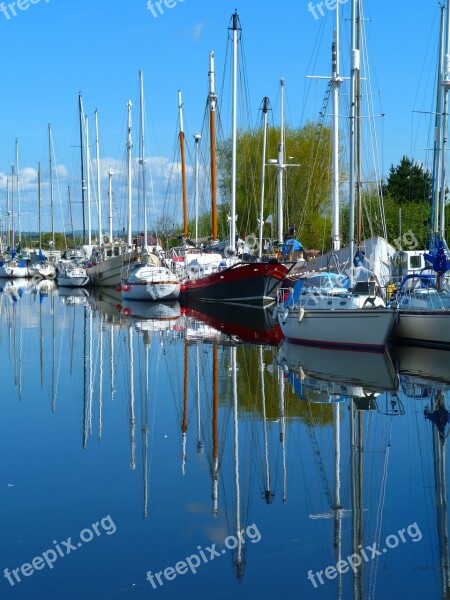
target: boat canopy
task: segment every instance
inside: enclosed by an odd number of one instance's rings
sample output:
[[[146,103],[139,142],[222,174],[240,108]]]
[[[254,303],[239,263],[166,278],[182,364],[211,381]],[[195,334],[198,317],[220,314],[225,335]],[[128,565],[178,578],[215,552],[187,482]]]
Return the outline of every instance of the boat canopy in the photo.
[[[285,301],[284,306],[287,308],[297,303],[301,294],[309,294],[317,292],[322,293],[344,293],[348,292],[350,282],[347,276],[329,272],[313,272],[303,277],[296,282],[292,292]]]

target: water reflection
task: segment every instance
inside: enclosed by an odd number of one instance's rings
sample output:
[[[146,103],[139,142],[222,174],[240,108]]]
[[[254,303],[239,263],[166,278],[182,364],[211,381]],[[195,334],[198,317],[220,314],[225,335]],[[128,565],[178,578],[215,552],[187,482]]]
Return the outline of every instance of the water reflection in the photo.
[[[142,598],[151,592],[144,574],[150,569],[163,570],[211,543],[223,548],[224,539],[256,523],[262,537],[256,545],[237,537],[236,547],[200,572],[168,582],[157,590],[162,597],[271,597],[283,589],[283,597],[328,598],[448,597],[449,565],[446,474],[446,442],[450,417],[447,407],[450,379],[448,352],[397,346],[390,355],[323,350],[278,342],[279,331],[269,311],[232,313],[218,306],[126,302],[113,289],[99,292],[30,286],[25,281],[3,286],[0,296],[0,341],[6,422],[2,469],[13,484],[21,473],[13,503],[5,493],[7,516],[1,556],[5,566],[16,567],[44,548],[61,520],[61,536],[70,534],[79,515],[87,522],[98,514],[112,514],[119,533],[104,548],[110,562],[121,566],[112,572],[99,555],[79,552],[77,568],[69,566],[22,581],[20,590],[6,589],[6,597],[58,597],[64,588],[67,598],[93,597]],[[416,522],[423,535],[419,544],[408,539],[347,571],[325,574],[325,570],[373,545],[386,549],[385,538]],[[68,492],[57,511],[40,518],[37,506],[29,503],[30,493],[51,507],[63,481]],[[79,574],[93,563],[98,564],[94,584]],[[34,521],[33,538],[17,524],[24,519]],[[322,572],[315,587],[307,575]]]

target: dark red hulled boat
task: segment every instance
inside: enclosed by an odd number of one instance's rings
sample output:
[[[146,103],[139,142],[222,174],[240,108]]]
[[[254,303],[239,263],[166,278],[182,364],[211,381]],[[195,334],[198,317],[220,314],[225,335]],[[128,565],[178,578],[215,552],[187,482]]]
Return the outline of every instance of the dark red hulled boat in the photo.
[[[240,262],[225,269],[198,279],[185,281],[181,287],[181,298],[209,301],[214,301],[249,304],[263,306],[272,303],[276,300],[277,290],[287,276],[289,270],[288,266],[277,262]]]

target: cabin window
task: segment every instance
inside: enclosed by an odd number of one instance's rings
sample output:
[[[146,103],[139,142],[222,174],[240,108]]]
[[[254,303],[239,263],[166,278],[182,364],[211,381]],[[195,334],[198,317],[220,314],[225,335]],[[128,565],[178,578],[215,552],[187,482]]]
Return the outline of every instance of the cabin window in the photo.
[[[346,301],[342,301],[338,304],[340,304],[340,306],[344,306],[348,303]]]
[[[417,256],[411,256],[410,259],[410,268],[413,269],[420,269],[422,266],[422,257],[419,255],[415,255]]]

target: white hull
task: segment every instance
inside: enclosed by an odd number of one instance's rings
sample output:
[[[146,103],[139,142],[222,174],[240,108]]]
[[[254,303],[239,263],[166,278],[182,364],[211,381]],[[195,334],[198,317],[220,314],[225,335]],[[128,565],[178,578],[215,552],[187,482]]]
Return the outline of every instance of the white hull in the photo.
[[[378,308],[361,308],[338,310],[308,310],[295,308],[287,310],[279,309],[278,313],[280,325],[287,340],[295,343],[310,344],[316,346],[350,348],[373,351],[381,350],[385,345],[394,323],[395,313],[392,309]]]
[[[400,310],[393,328],[392,337],[398,339],[426,345],[450,345],[450,310]]]
[[[15,266],[10,266],[7,264],[5,264],[0,267],[0,278],[27,278],[29,275],[28,267],[20,267],[19,265]]]
[[[89,282],[89,276],[81,277],[72,277],[59,274],[57,279],[58,285],[62,287],[82,287],[86,286]]]
[[[43,279],[54,279],[56,275],[55,268],[51,265],[47,264],[41,265],[36,264],[29,267],[28,270],[29,276],[34,277],[39,277]]]
[[[176,300],[180,294],[180,283],[124,283],[121,288],[123,300],[145,300],[149,301],[170,300]]]

